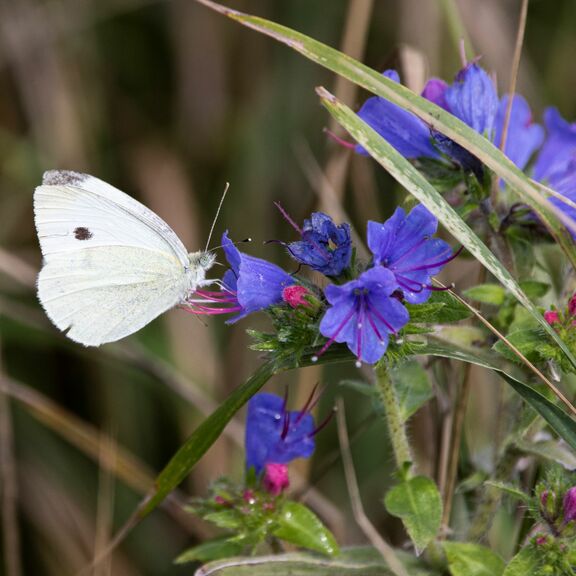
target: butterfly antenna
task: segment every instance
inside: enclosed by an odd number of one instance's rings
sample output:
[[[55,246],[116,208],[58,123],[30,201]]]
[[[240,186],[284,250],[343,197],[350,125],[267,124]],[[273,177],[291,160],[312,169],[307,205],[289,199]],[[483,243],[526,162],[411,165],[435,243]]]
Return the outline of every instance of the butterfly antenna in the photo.
[[[208,249],[214,229],[220,213],[223,203],[228,191],[230,184],[227,182],[216,212],[216,214],[213,220],[208,237],[204,252],[208,251]]]

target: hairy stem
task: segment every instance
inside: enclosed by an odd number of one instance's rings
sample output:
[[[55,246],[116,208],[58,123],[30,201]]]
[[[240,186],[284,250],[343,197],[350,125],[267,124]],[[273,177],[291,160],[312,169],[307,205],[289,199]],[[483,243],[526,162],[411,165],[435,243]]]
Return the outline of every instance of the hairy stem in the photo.
[[[501,502],[502,496],[502,490],[494,486],[486,486],[484,492],[478,505],[474,519],[468,531],[467,539],[472,542],[484,541],[489,531],[494,517]],[[503,452],[499,460],[494,474],[492,480],[495,482],[505,482],[509,481],[520,456],[520,453],[510,444]]]
[[[389,377],[386,366],[381,362],[375,367],[376,383],[379,398],[383,406],[389,433],[397,468],[401,470],[406,462],[413,462],[412,452],[409,444],[405,426],[401,418],[400,413],[398,400],[392,383]]]

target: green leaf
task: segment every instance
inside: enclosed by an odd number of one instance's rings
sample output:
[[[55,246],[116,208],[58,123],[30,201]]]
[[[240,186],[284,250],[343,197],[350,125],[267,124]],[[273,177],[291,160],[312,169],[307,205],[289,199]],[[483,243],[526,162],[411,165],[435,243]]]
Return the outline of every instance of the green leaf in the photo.
[[[517,555],[513,557],[503,573],[503,576],[522,576],[535,575],[540,572],[541,564],[541,554],[533,547],[530,545],[521,550]]]
[[[546,338],[542,331],[538,328],[534,329],[518,330],[507,335],[507,339],[529,360],[533,362],[541,361],[547,357],[545,353],[547,349],[553,351],[546,347],[552,346],[546,342]],[[502,341],[500,340],[494,344],[493,349],[507,359],[515,362],[519,362],[519,357]]]
[[[504,561],[497,555],[489,549],[483,546],[476,544],[453,542],[444,542],[442,546],[447,557],[450,573],[453,576],[502,576],[505,565]],[[524,576],[530,574],[528,571]]]
[[[503,287],[499,285],[491,283],[487,283],[475,286],[463,291],[463,294],[473,300],[487,304],[492,304],[498,306],[503,304],[506,294],[506,293]]]
[[[258,370],[241,386],[235,389],[221,405],[196,429],[179,449],[159,475],[156,480],[154,493],[144,502],[137,514],[140,519],[146,516],[155,509],[174,488],[183,481],[193,467],[212,445],[238,410],[272,377],[276,370],[276,364],[272,361],[268,361],[260,366]]]
[[[452,345],[429,343],[417,351],[418,354],[431,355],[449,358],[475,364],[492,370],[505,380],[539,415],[543,417],[553,430],[576,451],[576,421],[563,410],[533,388],[507,372],[499,364],[498,359],[491,354],[484,352],[476,351],[472,352]]]
[[[402,422],[405,422],[434,395],[432,386],[429,381],[427,373],[424,369],[417,361],[412,359],[404,362],[390,371],[390,377],[394,386],[399,406],[399,411]]]
[[[410,314],[410,323],[427,323],[440,324],[460,321],[471,317],[471,313],[468,308],[447,292],[433,292],[427,303],[414,305],[410,304],[405,304]]]
[[[527,296],[532,299],[537,299],[542,297],[550,290],[550,285],[546,283],[532,280],[528,280],[526,281],[521,281],[520,286]]]
[[[205,542],[197,546],[192,547],[181,554],[174,561],[175,564],[183,564],[191,562],[199,562],[204,563],[230,557],[235,556],[241,553],[243,546],[237,543],[229,541],[221,538]]]
[[[203,515],[203,520],[210,522],[221,528],[232,530],[238,529],[242,524],[241,518],[236,510],[224,510],[222,511],[214,512]]]
[[[555,440],[548,440],[533,442],[518,440],[514,443],[523,452],[537,456],[543,459],[549,460],[561,465],[566,469],[570,471],[576,470],[576,453],[565,445]]]
[[[265,556],[228,559],[220,562],[214,562],[204,566],[196,572],[194,576],[333,576],[392,576],[392,572],[387,569],[381,558],[367,561],[344,558],[331,559],[299,553],[290,553],[270,556]],[[411,576],[416,576],[420,573],[424,576],[425,572],[412,572]]]
[[[385,496],[384,503],[387,511],[392,515],[400,518],[413,542],[418,553],[423,550],[436,535],[441,525],[442,507],[441,497],[436,485],[430,478],[423,476],[418,476],[402,482],[390,489]]]
[[[555,208],[543,197],[541,188],[533,182],[488,140],[446,111],[372,69],[342,53],[305,35],[270,21],[227,8],[209,0],[197,0],[201,3],[244,25],[283,43],[320,65],[415,114],[425,121],[431,128],[441,132],[468,150],[513,187],[522,200],[533,208],[543,220],[554,223],[554,215],[576,232],[576,224],[559,210]],[[508,271],[429,182],[404,158],[391,146],[347,107],[324,89],[318,89],[323,104],[334,118],[386,169],[439,219],[446,228],[457,239],[529,310],[535,318],[557,343],[575,368],[576,358],[545,320]],[[573,263],[576,263],[576,253],[574,244],[564,229],[562,245]]]
[[[531,497],[526,494],[516,487],[512,485],[506,483],[494,481],[485,481],[485,485],[491,486],[522,502],[522,503],[526,505],[530,505],[532,501]]]
[[[278,526],[273,533],[276,537],[302,547],[322,553],[328,556],[334,556],[340,553],[338,545],[333,535],[314,513],[308,508],[302,504],[292,501],[286,500],[282,506],[277,521]]]

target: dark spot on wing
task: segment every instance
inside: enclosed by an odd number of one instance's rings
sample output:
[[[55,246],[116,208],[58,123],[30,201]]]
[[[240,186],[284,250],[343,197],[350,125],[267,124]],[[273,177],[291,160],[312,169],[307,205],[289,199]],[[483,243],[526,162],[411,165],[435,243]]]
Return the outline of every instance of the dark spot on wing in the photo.
[[[76,239],[79,240],[88,240],[92,238],[93,234],[88,228],[84,227],[78,227],[74,229],[74,234]]]
[[[57,170],[51,170],[45,172],[43,176],[43,185],[78,185],[88,178],[89,175],[73,171]]]

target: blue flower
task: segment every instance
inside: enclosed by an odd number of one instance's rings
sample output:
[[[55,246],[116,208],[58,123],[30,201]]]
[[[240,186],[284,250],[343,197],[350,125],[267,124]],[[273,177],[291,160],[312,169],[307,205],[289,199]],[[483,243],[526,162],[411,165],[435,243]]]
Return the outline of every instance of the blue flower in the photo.
[[[498,99],[494,84],[486,72],[475,63],[470,63],[457,73],[453,84],[447,88],[444,95],[449,111],[477,132],[491,139],[493,135],[494,122],[498,108]]]
[[[424,302],[430,297],[431,277],[439,272],[445,264],[455,257],[449,244],[442,240],[430,237],[437,232],[438,220],[422,205],[417,205],[407,216],[402,208],[397,208],[393,215],[384,223],[368,222],[367,233],[368,246],[374,256],[374,264],[384,267],[393,274],[398,287],[403,293],[404,298],[407,302],[415,304]]]
[[[352,253],[352,247],[349,224],[336,225],[329,216],[320,212],[312,213],[310,219],[305,220],[301,231],[302,240],[290,243],[288,249],[292,257],[299,262],[309,266],[327,276],[338,276],[349,267]]]
[[[545,134],[542,126],[533,122],[530,108],[527,102],[521,95],[515,94],[512,104],[504,153],[521,171],[525,168],[533,154],[539,149],[544,140]],[[509,98],[506,94],[501,99],[495,121],[495,128],[494,145],[500,146]]]
[[[253,312],[259,311],[282,302],[282,291],[288,286],[295,284],[295,280],[287,273],[276,265],[259,258],[253,257],[239,251],[229,238],[227,230],[222,237],[222,246],[230,267],[225,273],[222,280],[222,290],[218,291],[197,290],[187,302],[190,312],[197,314],[223,314],[239,312],[234,318],[229,319],[226,323],[233,323]]]
[[[397,289],[398,285],[393,273],[381,266],[377,266],[360,275],[357,279],[342,285],[328,285],[325,290],[325,296],[330,305],[320,323],[320,333],[329,339],[317,355],[323,354],[333,342],[346,343],[351,352],[358,358],[358,362],[375,363],[382,357],[387,348],[390,333],[396,334],[409,320],[408,310],[392,295]]]
[[[394,147],[401,154],[407,158],[417,158],[422,157],[439,158],[439,154],[433,145],[429,127],[415,115],[380,97],[375,96],[368,99],[358,111],[359,116]],[[398,83],[400,78],[395,70],[387,70],[382,75]],[[355,149],[358,153],[366,155],[366,150],[358,144]]]
[[[504,96],[499,102],[493,82],[486,72],[475,63],[470,63],[458,72],[452,86],[439,79],[431,78],[420,95],[443,108],[498,145],[502,135],[508,96]],[[443,134],[430,130],[427,124],[411,113],[379,97],[371,97],[365,103],[357,114],[407,158],[440,158],[440,151],[468,171],[482,175],[482,166],[479,160]],[[532,155],[543,142],[542,126],[532,123],[530,109],[525,100],[519,95],[514,95],[505,153],[522,170]],[[390,69],[383,74],[398,82],[398,74]],[[366,153],[362,146],[356,145],[357,152]]]
[[[560,178],[565,174],[571,163],[576,157],[576,123],[571,124],[564,120],[556,108],[547,108],[544,114],[544,120],[548,135],[543,147],[538,156],[534,169],[534,178],[541,181],[550,181]]]
[[[297,458],[307,458],[311,456],[315,447],[314,435],[318,431],[315,427],[314,418],[308,411],[311,402],[301,411],[287,411],[285,399],[270,393],[259,393],[252,397],[248,404],[248,408],[245,441],[247,470],[253,467],[258,475],[263,471],[268,463],[286,464]]]
[[[567,164],[562,172],[558,171],[552,174],[547,184],[557,192],[565,197],[573,203],[576,203],[576,155],[572,160]],[[573,220],[576,222],[576,208],[569,205],[558,198],[550,197],[549,201]],[[576,234],[569,228],[570,233],[576,238]]]

